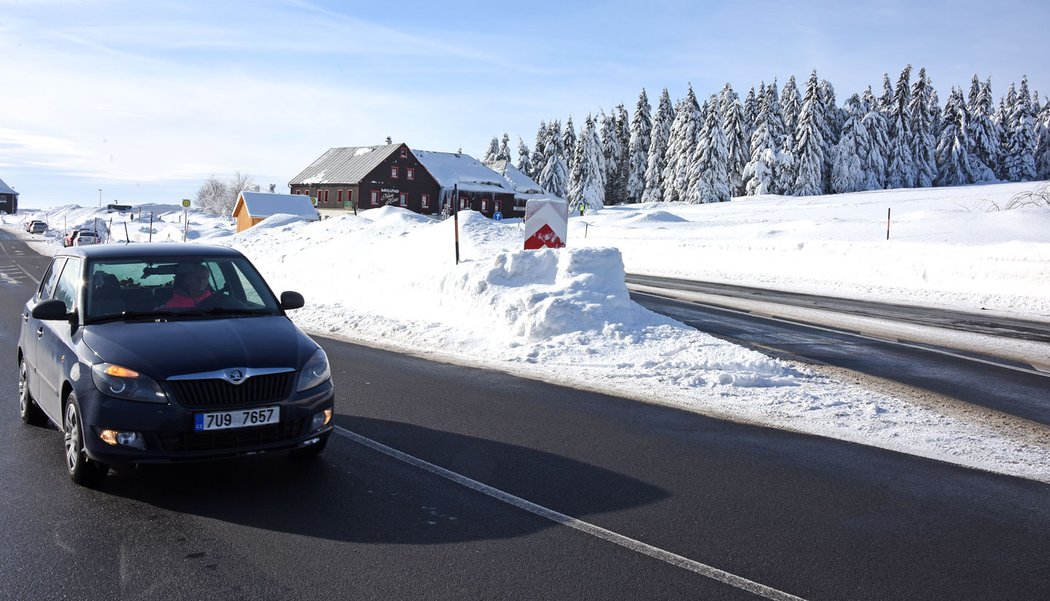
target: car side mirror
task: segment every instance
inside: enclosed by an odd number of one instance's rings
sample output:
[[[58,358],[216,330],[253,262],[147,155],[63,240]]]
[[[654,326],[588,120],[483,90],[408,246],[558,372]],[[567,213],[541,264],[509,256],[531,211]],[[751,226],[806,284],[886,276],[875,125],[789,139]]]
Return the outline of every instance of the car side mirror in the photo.
[[[283,310],[289,310],[301,308],[306,304],[303,296],[300,293],[292,291],[286,291],[281,293],[280,300],[280,305]]]
[[[64,301],[57,299],[50,299],[38,303],[32,310],[31,314],[36,319],[53,321],[60,320],[71,321],[75,314],[68,312]]]

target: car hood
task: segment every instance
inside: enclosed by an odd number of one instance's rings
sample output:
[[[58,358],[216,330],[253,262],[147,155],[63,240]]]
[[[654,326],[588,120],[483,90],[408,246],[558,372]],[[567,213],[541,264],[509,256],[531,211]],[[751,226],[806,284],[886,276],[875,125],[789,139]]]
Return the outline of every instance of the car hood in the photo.
[[[314,352],[318,346],[284,316],[262,316],[248,318],[192,319],[157,322],[114,322],[84,326],[83,341],[97,356],[97,360],[121,365],[149,375],[161,381],[174,375],[206,372],[231,368],[262,367],[298,369]]]

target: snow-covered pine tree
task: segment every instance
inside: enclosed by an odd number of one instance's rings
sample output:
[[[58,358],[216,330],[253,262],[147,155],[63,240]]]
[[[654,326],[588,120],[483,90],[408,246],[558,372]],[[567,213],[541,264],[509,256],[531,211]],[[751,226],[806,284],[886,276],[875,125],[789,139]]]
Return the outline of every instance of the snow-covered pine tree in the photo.
[[[798,117],[797,140],[794,155],[796,162],[796,180],[790,193],[803,196],[824,194],[825,180],[825,144],[823,130],[827,121],[824,104],[819,94],[817,74],[814,69],[806,85],[805,97]]]
[[[883,91],[878,100],[876,109],[880,111],[885,115],[887,122],[891,121],[893,112],[895,93],[890,79],[888,73],[884,73],[883,80]]]
[[[917,179],[913,150],[911,126],[908,107],[911,103],[911,92],[910,79],[911,65],[907,65],[902,71],[895,90],[890,109],[889,120],[889,141],[886,188],[911,188]]]
[[[818,85],[818,97],[823,108],[824,119],[820,124],[823,137],[825,162],[824,167],[824,190],[830,189],[830,178],[832,155],[832,149],[838,141],[845,118],[844,111],[837,104],[835,90],[829,81],[822,79]]]
[[[843,125],[839,142],[832,149],[832,164],[829,190],[833,193],[845,193],[867,190],[871,180],[870,174],[866,172],[865,166],[872,144],[863,120],[868,111],[858,96],[855,94],[847,100],[845,107],[846,119]]]
[[[712,95],[705,105],[703,126],[700,132],[695,149],[688,195],[689,202],[698,203],[725,202],[730,200],[728,154],[727,141],[722,128],[722,117],[719,99]]]
[[[775,161],[773,165],[773,188],[772,193],[781,194],[791,194],[794,187],[796,175],[796,168],[794,156],[794,139],[786,130],[780,110],[776,81],[765,88],[765,93],[768,99],[769,112],[767,118],[767,126],[774,138],[777,152],[774,156]]]
[[[528,147],[524,141],[519,136],[518,157],[518,161],[516,167],[523,173],[527,175],[533,172],[533,170],[531,154]]]
[[[628,154],[627,203],[639,203],[645,190],[645,175],[647,164],[648,151],[651,144],[652,132],[652,109],[647,97],[644,87],[639,96],[634,117],[631,122]]]
[[[668,202],[685,201],[688,189],[689,173],[698,134],[702,125],[699,104],[690,83],[686,97],[675,106],[675,118],[671,128],[666,157],[667,163],[662,175],[663,187],[663,200]]]
[[[775,193],[775,170],[778,159],[777,139],[769,125],[770,105],[770,97],[764,93],[764,86],[762,86],[763,92],[757,111],[755,124],[750,141],[750,158],[743,172],[746,195],[758,195]]]
[[[570,212],[578,211],[581,204],[585,205],[586,211],[594,211],[600,209],[604,204],[605,185],[604,178],[605,168],[601,145],[594,119],[589,114],[577,143],[576,160],[571,177],[571,188],[569,194],[569,208]]]
[[[548,124],[544,145],[547,150],[548,157],[547,162],[541,172],[538,182],[544,190],[563,198],[567,197],[569,186],[569,171],[564,156],[564,151],[562,147],[560,122],[556,120]]]
[[[868,178],[863,190],[885,189],[886,185],[887,169],[889,150],[889,124],[885,113],[879,109],[880,102],[874,96],[869,86],[862,100],[862,106],[865,113],[862,122],[867,132],[867,136],[870,142],[870,149],[861,166]]]
[[[1008,108],[1007,150],[1004,162],[1004,170],[1007,180],[1016,182],[1033,181],[1036,176],[1035,157],[1037,142],[1031,106],[1031,98],[1028,87],[1027,76],[1024,76],[1013,102]]]
[[[642,198],[642,202],[657,202],[664,201],[662,175],[666,165],[666,154],[675,114],[667,88],[664,88],[661,95],[653,122],[651,143],[647,157],[647,163],[645,179],[645,188]]]
[[[502,137],[495,160],[511,161],[511,151],[509,147],[509,135],[505,132]]]
[[[609,205],[622,203],[626,200],[627,170],[627,161],[628,127],[626,111],[622,105],[618,105],[609,116],[602,114],[601,119],[601,137],[602,151],[606,167],[605,176],[605,203]]]
[[[953,87],[942,115],[942,125],[936,151],[936,155],[938,175],[935,183],[939,186],[959,186],[972,182],[973,176],[968,149],[971,145],[967,139],[968,126],[967,112],[961,91]]]
[[[742,107],[744,117],[745,133],[748,139],[753,132],[758,119],[758,114],[760,109],[761,95],[756,96],[755,88],[752,86],[745,97]]]
[[[780,92],[780,106],[786,132],[790,135],[793,147],[796,139],[798,120],[802,104],[802,99],[798,90],[795,76],[791,74]]]
[[[1039,137],[1036,154],[1036,168],[1037,178],[1044,180],[1050,179],[1050,98],[1043,108],[1040,113],[1037,121],[1038,125]]]
[[[549,158],[549,152],[546,148],[546,142],[548,135],[548,128],[546,122],[541,120],[537,132],[535,144],[531,158],[533,168],[532,172],[527,174],[540,184],[540,175],[546,165]]]
[[[998,160],[994,169],[999,180],[1010,181],[1007,172],[1006,166],[1008,159],[1011,132],[1012,128],[1010,123],[1011,107],[1016,103],[1016,87],[1011,83],[1005,95],[1000,98],[999,105],[993,115],[993,120],[999,132],[999,147],[997,153]]]
[[[496,161],[499,153],[499,141],[497,137],[493,137],[491,141],[487,152],[486,153],[482,162],[487,164]]]
[[[999,129],[993,119],[993,101],[990,78],[983,84],[979,83],[975,73],[971,87],[970,101],[967,107],[968,115],[968,126],[967,139],[970,145],[968,149],[973,183],[985,183],[997,181],[995,168],[999,163],[1000,136]]]
[[[565,163],[570,172],[574,165],[576,159],[577,141],[577,137],[571,115],[567,119],[565,128],[561,134],[561,147],[563,150]]]
[[[750,156],[750,135],[746,124],[742,107],[737,95],[728,82],[723,89],[720,96],[720,106],[723,132],[727,141],[727,150],[728,180],[731,196],[741,196],[745,194],[743,172]]]
[[[913,86],[908,111],[908,116],[911,133],[911,147],[915,170],[915,177],[910,187],[928,187],[932,186],[936,177],[936,156],[937,140],[934,133],[937,128],[931,122],[932,112],[930,106],[932,101],[931,94],[932,89],[929,84],[926,75],[925,68],[920,68],[920,72]]]

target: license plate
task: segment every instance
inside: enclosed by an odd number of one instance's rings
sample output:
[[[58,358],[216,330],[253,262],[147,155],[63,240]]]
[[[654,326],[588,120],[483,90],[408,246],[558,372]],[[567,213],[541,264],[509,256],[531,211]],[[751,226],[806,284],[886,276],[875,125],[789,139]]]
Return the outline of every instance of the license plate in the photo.
[[[279,423],[279,407],[266,407],[223,412],[194,413],[194,431],[201,431],[251,427]]]

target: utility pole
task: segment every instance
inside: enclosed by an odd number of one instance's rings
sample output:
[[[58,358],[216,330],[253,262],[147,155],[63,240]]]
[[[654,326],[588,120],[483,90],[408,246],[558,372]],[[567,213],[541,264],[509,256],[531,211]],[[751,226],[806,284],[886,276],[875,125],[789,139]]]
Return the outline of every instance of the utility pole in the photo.
[[[101,208],[102,198],[102,188],[98,189],[99,195],[99,208]]]

